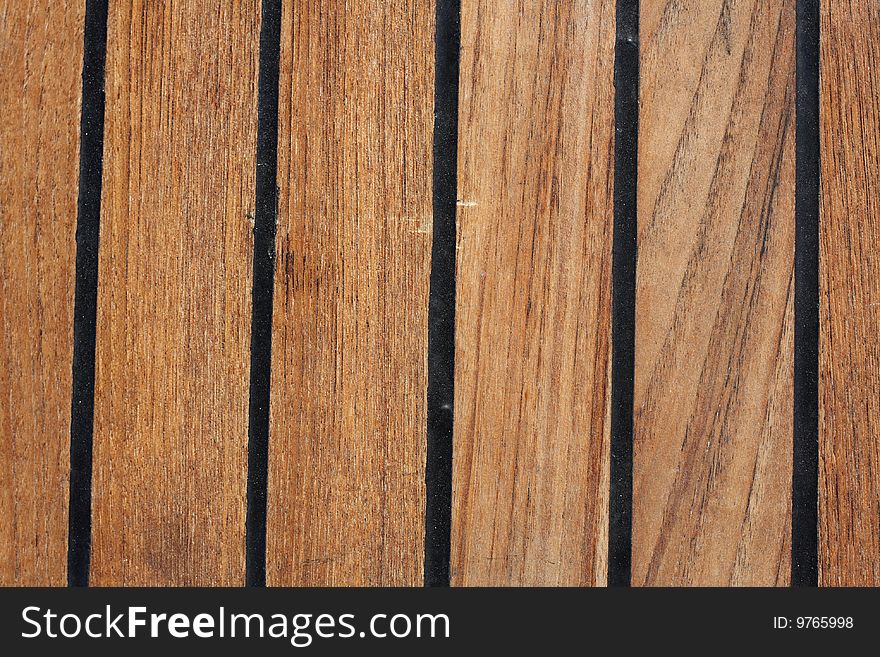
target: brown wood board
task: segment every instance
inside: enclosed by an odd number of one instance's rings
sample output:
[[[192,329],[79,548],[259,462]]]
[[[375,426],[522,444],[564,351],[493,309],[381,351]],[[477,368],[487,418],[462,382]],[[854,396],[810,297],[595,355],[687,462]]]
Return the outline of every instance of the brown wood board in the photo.
[[[6,0],[0,4],[0,243],[0,505],[0,585],[59,586],[66,582],[72,343],[80,108],[84,12],[81,3],[60,3],[47,0]]]
[[[100,239],[94,437],[92,582],[99,585],[240,585],[244,583],[246,462],[257,85],[260,3],[256,0],[241,3],[139,2],[111,3],[108,26],[104,166]]]
[[[432,224],[431,201],[434,56],[434,7],[419,0],[321,0],[292,0],[283,6],[280,65],[277,253],[274,296],[267,545],[267,582],[271,585],[422,585],[424,536],[428,294]]]
[[[795,2],[786,0],[641,3],[641,101],[638,182],[639,206],[634,427],[633,583],[637,585],[785,585],[790,577],[790,532],[793,334]]]
[[[880,412],[880,258],[877,253],[880,234],[880,81],[877,76],[880,69],[880,8],[876,3],[843,0],[821,4],[820,108],[821,142],[820,272],[820,386],[819,585],[832,586],[880,586],[880,441],[877,430]]]
[[[613,1],[505,3],[467,0],[463,1],[460,94],[454,455],[451,577],[453,585],[603,585],[606,579],[609,442],[609,388],[612,212],[615,6]]]

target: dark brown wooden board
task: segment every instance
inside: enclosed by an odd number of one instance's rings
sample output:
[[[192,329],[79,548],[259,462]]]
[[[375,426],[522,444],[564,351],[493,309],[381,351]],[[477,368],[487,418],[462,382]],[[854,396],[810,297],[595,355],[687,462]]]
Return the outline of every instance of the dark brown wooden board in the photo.
[[[880,181],[880,5],[858,0],[837,0],[821,3],[821,79],[820,102],[821,140],[820,276],[820,406],[819,562],[820,586],[879,586],[880,578],[880,390]]]

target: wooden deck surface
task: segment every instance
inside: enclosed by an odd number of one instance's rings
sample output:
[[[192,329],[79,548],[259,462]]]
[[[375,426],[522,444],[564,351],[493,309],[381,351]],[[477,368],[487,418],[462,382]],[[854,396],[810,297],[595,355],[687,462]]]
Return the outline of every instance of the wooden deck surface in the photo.
[[[106,48],[103,160],[94,355],[90,583],[98,585],[244,585],[249,560],[265,558],[266,584],[288,586],[422,586],[427,532],[445,532],[452,586],[606,585],[612,469],[613,347],[615,136],[615,54],[619,0],[460,1],[455,272],[455,336],[450,527],[426,527],[426,504],[439,492],[426,485],[429,359],[434,184],[435,144],[435,83],[435,3],[419,0],[281,0],[276,200],[272,252],[255,251],[261,52],[264,1],[109,2],[106,45],[90,43],[83,3],[0,0],[0,508],[0,585],[63,585],[67,580],[72,390],[83,59],[90,47]],[[820,173],[795,169],[798,112],[796,0],[641,0],[638,47],[637,250],[632,442],[632,585],[790,585],[792,522],[796,317],[796,178]],[[818,565],[820,585],[880,585],[880,183],[880,7],[857,0],[821,2],[820,91],[821,166],[819,380]],[[265,528],[248,526],[248,497],[254,263],[261,258],[273,268],[269,390],[267,472]],[[265,531],[265,555],[249,552],[248,531]]]

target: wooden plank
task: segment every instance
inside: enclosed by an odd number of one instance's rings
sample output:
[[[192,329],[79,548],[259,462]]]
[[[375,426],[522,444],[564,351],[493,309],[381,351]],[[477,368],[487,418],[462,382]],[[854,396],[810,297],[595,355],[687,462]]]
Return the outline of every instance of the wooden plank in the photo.
[[[456,355],[452,552],[451,576],[453,585],[594,585],[606,582],[609,467],[610,279],[612,229],[614,0],[516,3],[467,0],[463,2],[460,95]]]
[[[820,256],[820,399],[819,567],[820,586],[879,586],[880,582],[880,443],[878,432],[880,417],[880,264],[877,253],[880,234],[880,82],[876,76],[880,63],[880,8],[877,4],[850,0],[821,3],[820,109],[821,153]]]
[[[0,585],[59,586],[66,582],[73,303],[74,298],[78,160],[78,134],[81,87],[84,3],[54,3],[47,0],[4,0],[0,5],[0,108],[0,295],[0,503]]]
[[[99,585],[243,585],[250,316],[259,26],[259,1],[206,3],[190,0],[169,3],[140,0],[109,5],[105,155],[99,262],[94,449],[94,508],[92,581]]]
[[[279,201],[273,337],[267,553],[267,582],[276,585],[421,585],[424,544],[427,320],[431,229],[431,148],[433,116],[433,4],[419,0],[294,0],[284,4],[281,45],[279,113]]]
[[[640,585],[781,585],[789,582],[792,419],[794,192],[794,48],[795,4],[794,0],[688,1],[643,4],[641,18],[641,90],[634,450],[633,584]]]

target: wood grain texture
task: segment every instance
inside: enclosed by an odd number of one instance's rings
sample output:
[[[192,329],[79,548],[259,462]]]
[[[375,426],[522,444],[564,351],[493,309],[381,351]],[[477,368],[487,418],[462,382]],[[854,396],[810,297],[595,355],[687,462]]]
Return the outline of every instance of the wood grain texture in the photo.
[[[518,2],[463,1],[460,94],[456,352],[452,552],[452,585],[597,585],[606,581],[609,466],[609,389],[613,144],[613,55],[615,16],[613,0]]]
[[[0,585],[59,586],[66,582],[67,525],[70,433],[71,372],[77,200],[79,112],[80,108],[84,12],[81,3],[54,3],[47,0],[5,0],[0,3],[0,199],[0,455]]]
[[[431,232],[431,153],[433,114],[434,4],[420,0],[293,0],[283,5],[279,115],[279,202],[273,336],[269,479],[267,583],[277,585],[421,585],[423,576],[425,485],[427,326]]]
[[[249,351],[259,23],[259,1],[207,3],[191,0],[173,2],[111,2],[108,29],[105,153],[100,241],[95,404],[92,582],[99,585],[243,585]]]
[[[793,365],[794,142],[794,0],[671,0],[641,5],[641,97],[634,443],[633,584],[643,585],[785,585],[789,580]]]
[[[836,0],[821,4],[820,128],[821,132],[820,279],[820,409],[819,560],[820,586],[880,586],[880,398],[880,257],[877,246],[880,241],[880,83],[880,5],[858,0]]]

